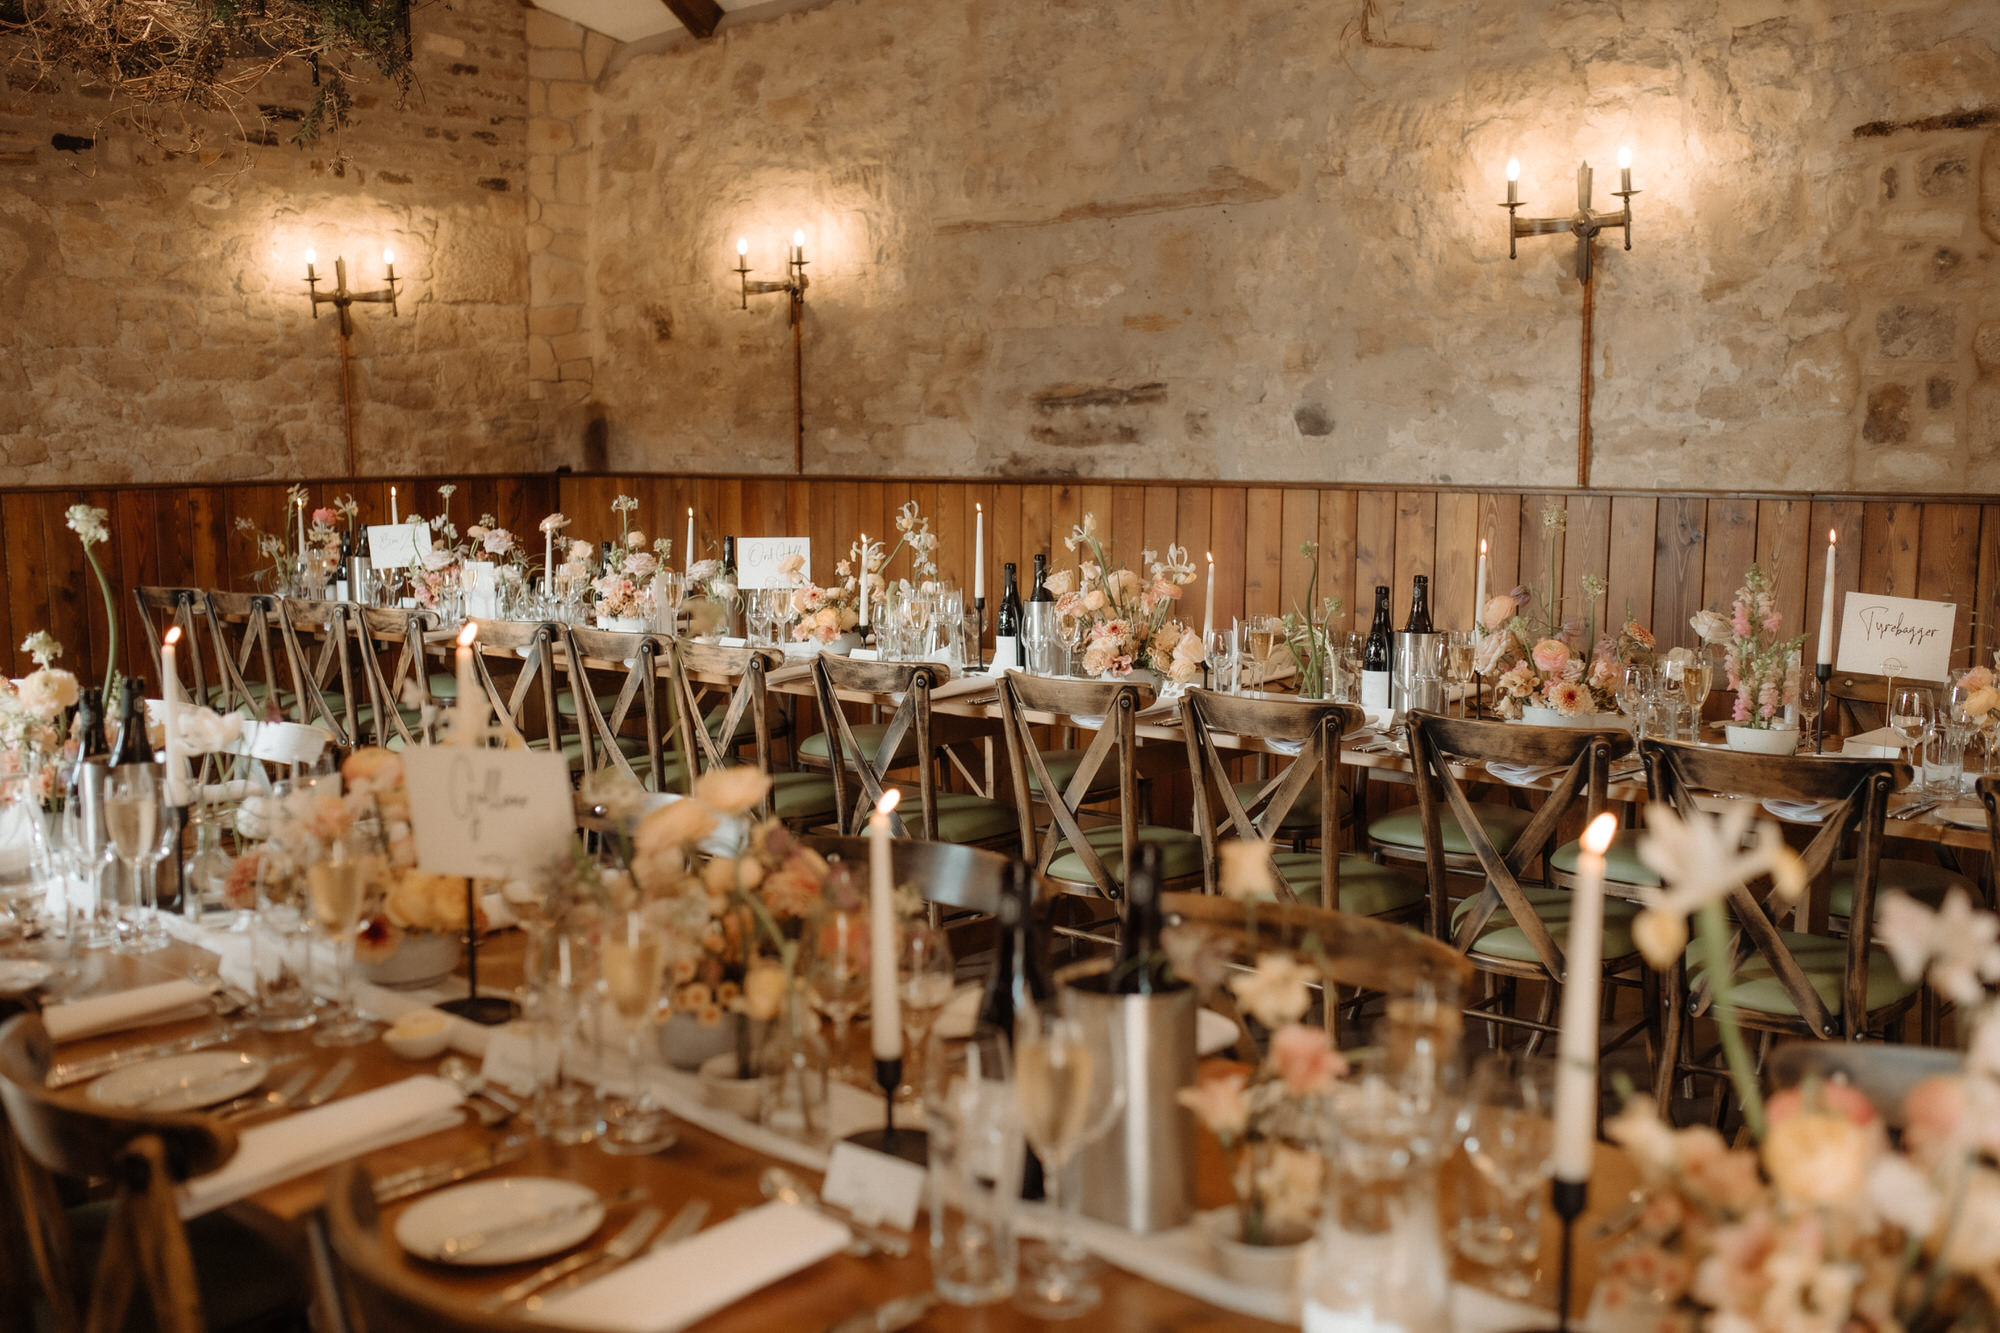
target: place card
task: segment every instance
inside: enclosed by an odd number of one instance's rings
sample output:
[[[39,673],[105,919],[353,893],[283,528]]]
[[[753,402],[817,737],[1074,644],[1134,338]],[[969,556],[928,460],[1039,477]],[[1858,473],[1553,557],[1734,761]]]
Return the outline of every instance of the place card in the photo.
[[[795,554],[802,558],[801,572],[810,571],[810,537],[739,537],[737,543],[737,560],[738,588],[745,590],[795,587],[795,581],[781,573],[779,566],[786,557]]]
[[[431,548],[430,530],[426,524],[399,523],[384,525],[369,525],[366,530],[371,568],[379,570],[408,568],[418,563]]]
[[[510,1027],[500,1027],[490,1031],[481,1068],[481,1079],[490,1084],[496,1084],[523,1096],[531,1095],[555,1074],[555,1069],[543,1067],[552,1064],[559,1055],[559,1048],[553,1043],[549,1044],[546,1058],[538,1059],[535,1044],[527,1033]]]
[[[912,1229],[924,1188],[926,1172],[920,1165],[842,1140],[834,1146],[821,1192],[824,1202],[844,1210],[865,1225],[884,1225],[903,1232]]]
[[[850,660],[861,661],[879,661],[879,649],[856,647],[848,655]]]
[[[403,755],[412,826],[419,868],[427,873],[454,876],[505,878],[559,864],[567,860],[574,831],[574,814],[567,761],[561,755],[518,749],[478,749],[456,745],[412,748]]]
[[[1846,593],[1835,669],[1843,673],[1886,675],[1925,681],[1949,680],[1956,605],[1861,592]]]

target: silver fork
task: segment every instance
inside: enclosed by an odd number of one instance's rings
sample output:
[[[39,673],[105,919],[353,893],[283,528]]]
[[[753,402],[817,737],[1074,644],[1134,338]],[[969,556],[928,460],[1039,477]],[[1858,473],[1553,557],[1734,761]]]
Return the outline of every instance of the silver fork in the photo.
[[[212,1113],[219,1118],[234,1118],[255,1110],[288,1107],[295,1098],[303,1094],[314,1078],[314,1069],[308,1068],[299,1071],[276,1087],[262,1090],[245,1095],[214,1109]]]
[[[584,1272],[606,1262],[616,1265],[632,1258],[643,1248],[664,1215],[659,1207],[650,1205],[637,1212],[612,1239],[599,1247],[584,1250],[547,1266],[505,1288],[488,1302],[489,1309],[525,1302],[532,1308],[540,1305],[544,1289],[573,1275],[580,1278]]]

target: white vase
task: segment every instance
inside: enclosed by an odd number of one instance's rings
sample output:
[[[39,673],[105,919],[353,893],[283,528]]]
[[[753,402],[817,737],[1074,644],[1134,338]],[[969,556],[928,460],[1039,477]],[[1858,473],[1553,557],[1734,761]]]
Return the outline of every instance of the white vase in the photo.
[[[865,642],[859,634],[851,630],[842,633],[823,645],[821,651],[834,656],[848,656],[857,648],[863,647]]]
[[[1580,729],[1616,728],[1630,730],[1630,719],[1616,712],[1597,712],[1568,716],[1553,708],[1545,706],[1524,705],[1519,723],[1526,725]]]
[[[738,1060],[735,1051],[727,1051],[711,1057],[700,1066],[699,1075],[703,1099],[707,1104],[729,1112],[754,1123],[757,1118],[761,1099],[762,1079],[760,1071],[749,1077],[738,1077]]]
[[[628,633],[646,633],[650,627],[650,622],[646,617],[640,616],[614,617],[598,616],[596,624],[597,629],[615,632]]]
[[[1729,748],[1743,752],[1776,755],[1790,755],[1797,752],[1799,733],[1796,726],[1783,726],[1768,728],[1756,728],[1730,724],[1725,726],[1726,741]]]
[[[671,1067],[685,1071],[697,1071],[710,1059],[721,1054],[735,1052],[738,1020],[735,1015],[726,1015],[718,1022],[706,1026],[693,1013],[675,1013],[659,1028],[659,1038],[663,1057]]]
[[[438,983],[449,977],[458,965],[462,951],[462,936],[454,932],[413,931],[404,933],[396,950],[384,958],[361,962],[356,970],[362,979],[376,985],[392,988],[418,988]]]
[[[1288,1292],[1295,1290],[1302,1277],[1311,1239],[1310,1233],[1291,1243],[1272,1245],[1252,1245],[1241,1240],[1242,1217],[1238,1208],[1230,1207],[1203,1215],[1203,1227],[1217,1271],[1229,1281],[1264,1290]]]

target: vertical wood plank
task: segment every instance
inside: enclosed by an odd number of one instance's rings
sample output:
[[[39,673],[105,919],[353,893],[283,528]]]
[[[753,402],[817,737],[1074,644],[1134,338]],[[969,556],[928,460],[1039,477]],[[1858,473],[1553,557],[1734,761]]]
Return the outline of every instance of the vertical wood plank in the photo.
[[[1357,585],[1355,536],[1357,520],[1357,492],[1344,488],[1324,488],[1319,491],[1320,596],[1340,598],[1345,614],[1345,628],[1352,632],[1365,626],[1362,616],[1369,608],[1357,603],[1356,589]]]
[[[1915,597],[1919,538],[1923,517],[1923,504],[1904,500],[1868,501],[1863,507],[1861,580],[1864,591],[1903,597]]]
[[[1302,543],[1317,541],[1319,492],[1310,489],[1296,488],[1281,492],[1280,534],[1278,548],[1282,560],[1279,587],[1279,607],[1281,614],[1296,611],[1317,617],[1320,609],[1308,599],[1308,587],[1319,569],[1317,557],[1309,561],[1300,550]]]
[[[1702,605],[1708,609],[1725,610],[1731,605],[1744,574],[1756,555],[1756,502],[1734,497],[1711,497],[1708,502],[1704,543]]]
[[[1952,666],[1960,669],[1971,664],[1973,639],[1969,618],[1976,614],[1978,565],[1980,542],[1980,505],[1926,502],[1922,518],[1916,596],[1922,599],[1954,603],[1957,609],[1954,631]]]
[[[1357,627],[1365,629],[1372,617],[1376,586],[1390,586],[1393,616],[1394,596],[1396,517],[1396,494],[1386,491],[1357,491],[1355,501],[1353,597]]]
[[[1215,546],[1227,551],[1233,544],[1242,551],[1242,605],[1245,616],[1280,614],[1290,607],[1280,599],[1285,560],[1283,537],[1283,491],[1267,488],[1229,488],[1217,488],[1215,509],[1218,518],[1213,536]],[[1231,532],[1220,520],[1226,510],[1234,514],[1239,503],[1244,516],[1241,533]]]
[[[1808,648],[1816,660],[1824,581],[1824,533],[1833,532],[1837,537],[1835,585],[1834,630],[1837,641],[1845,608],[1845,594],[1863,588],[1864,505],[1859,501],[1817,499],[1812,502],[1807,561],[1805,617],[1801,627],[1808,633]]]
[[[1417,574],[1430,578],[1434,572],[1436,561],[1437,494],[1433,491],[1406,491],[1395,493],[1396,522],[1392,603],[1397,627],[1404,625],[1409,614],[1412,580]]]
[[[1436,498],[1436,557],[1433,575],[1432,601],[1434,621],[1440,629],[1469,629],[1474,624],[1474,601],[1479,533],[1479,496],[1470,492],[1439,492]]]
[[[1609,536],[1606,604],[1607,616],[1621,620],[1628,615],[1644,628],[1653,629],[1653,565],[1658,503],[1650,497],[1620,496],[1612,498]]]
[[[2000,643],[2000,505],[1981,505],[1980,543],[1971,638],[1974,647],[1971,662],[1991,666],[1995,664],[1994,650]]]
[[[1532,592],[1529,615],[1564,621],[1578,612],[1576,600],[1579,590],[1562,582],[1563,554],[1568,516],[1567,500],[1561,495],[1525,494],[1520,497],[1519,578]]]
[[[1777,607],[1783,618],[1783,633],[1790,635],[1806,630],[1816,632],[1816,623],[1805,620],[1807,585],[1822,569],[1811,557],[1822,553],[1811,537],[1810,501],[1779,498],[1758,503],[1756,560],[1771,579]],[[1805,646],[1805,660],[1809,665],[1817,642],[1810,635]]]
[[[1704,530],[1707,503],[1699,498],[1669,497],[1659,501],[1654,550],[1654,588],[1652,629],[1661,650],[1677,646],[1694,646],[1695,640],[1688,621],[1701,606]]]

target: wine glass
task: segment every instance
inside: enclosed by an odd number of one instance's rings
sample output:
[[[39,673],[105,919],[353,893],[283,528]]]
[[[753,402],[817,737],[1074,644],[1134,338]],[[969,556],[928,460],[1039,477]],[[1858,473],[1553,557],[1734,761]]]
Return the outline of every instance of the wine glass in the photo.
[[[904,926],[898,957],[898,988],[904,1041],[912,1057],[907,1082],[913,1090],[924,1087],[922,1063],[932,1026],[956,989],[955,963],[944,930],[923,921],[913,921]]]
[[[117,948],[122,952],[144,952],[166,946],[166,934],[153,917],[157,889],[151,873],[161,828],[160,784],[151,764],[129,764],[112,767],[105,775],[104,804],[105,832],[129,882],[129,896],[123,896],[119,912]]]
[[[1489,1269],[1491,1283],[1500,1294],[1523,1300],[1530,1292],[1539,1247],[1541,1191],[1552,1170],[1555,1067],[1551,1059],[1497,1051],[1480,1057],[1471,1076],[1463,1145],[1471,1170],[1459,1175],[1459,1216],[1453,1239],[1460,1255]]]
[[[603,1126],[598,1146],[614,1155],[648,1155],[671,1143],[666,1111],[649,1088],[646,1081],[653,1028],[666,980],[665,936],[634,910],[604,938],[600,951],[601,984],[613,1008],[626,1027],[627,1084],[602,1098]]]
[[[1889,728],[1909,751],[1913,760],[1920,762],[1919,747],[1933,720],[1933,705],[1929,690],[1915,687],[1903,687],[1893,692],[1887,720]]]
[[[1011,1035],[995,1025],[981,1024],[965,1035],[935,1033],[924,1055],[923,1093],[929,1149],[928,1196],[933,1282],[940,1297],[955,1304],[974,1306],[1005,1300],[1015,1291],[1018,1270],[1014,1214],[1022,1183],[1024,1152],[1011,1080]]]
[[[318,1025],[312,1041],[319,1046],[354,1046],[373,1040],[377,1026],[361,1014],[353,1002],[356,933],[370,882],[382,859],[379,839],[358,823],[330,839],[322,857],[306,867],[307,897],[314,925],[329,944],[334,954],[333,990],[326,1015]]]
[[[1620,711],[1633,720],[1635,741],[1647,736],[1647,715],[1649,699],[1653,689],[1653,671],[1648,667],[1637,665],[1627,665],[1622,670],[1615,699]]]
[[[1117,1055],[1089,1039],[1080,1020],[1051,1008],[1036,1006],[1017,1013],[1014,1052],[1016,1102],[1025,1138],[1043,1164],[1045,1188],[1053,1219],[1048,1239],[1027,1257],[1027,1280],[1017,1294],[1017,1305],[1041,1318],[1071,1318],[1095,1308],[1103,1298],[1091,1275],[1088,1252],[1073,1238],[1071,1220],[1077,1201],[1069,1177],[1081,1148],[1107,1129],[1124,1102],[1116,1073]],[[1116,1043],[1115,1024],[1107,1035]]]
[[[806,979],[813,1008],[833,1024],[833,1066],[836,1079],[844,1075],[848,1064],[847,1042],[850,1024],[868,997],[870,981],[869,962],[869,925],[867,908],[828,904],[818,915],[813,928]]]
[[[1254,674],[1254,682],[1246,682],[1260,688],[1264,684],[1270,658],[1282,636],[1282,624],[1275,615],[1250,616],[1243,624],[1243,646],[1247,660],[1246,665]]]
[[[1697,649],[1693,658],[1684,665],[1681,677],[1682,689],[1687,702],[1694,711],[1697,729],[1700,722],[1700,714],[1714,683],[1714,668],[1711,658],[1705,650]]]

